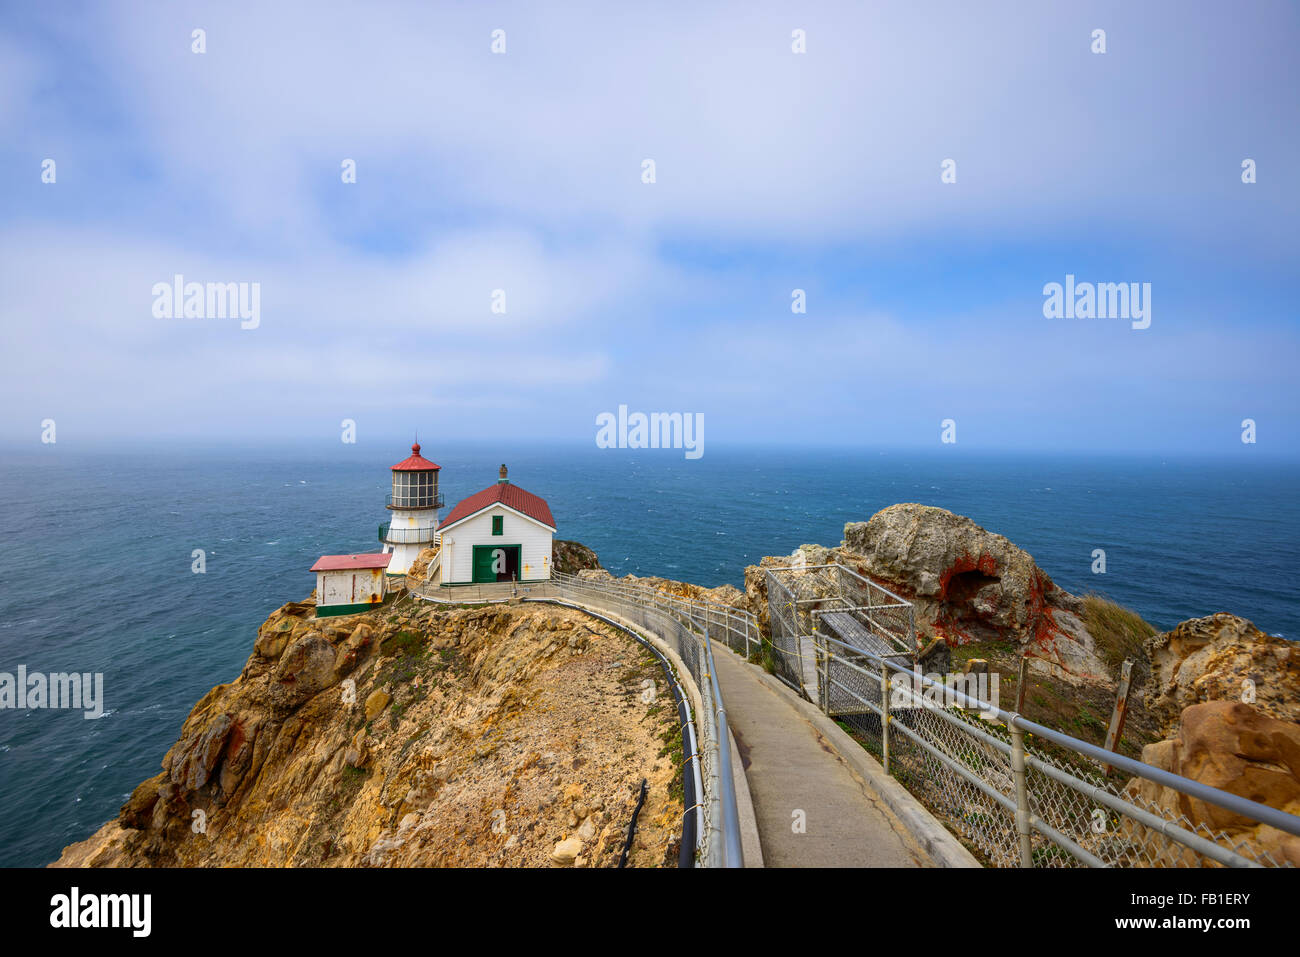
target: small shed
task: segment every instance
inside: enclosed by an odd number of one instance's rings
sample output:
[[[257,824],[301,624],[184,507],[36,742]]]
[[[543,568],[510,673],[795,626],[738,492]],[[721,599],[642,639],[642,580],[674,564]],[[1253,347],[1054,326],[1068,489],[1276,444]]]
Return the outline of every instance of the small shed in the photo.
[[[385,590],[385,571],[393,557],[391,553],[369,553],[365,554],[321,556],[310,570],[317,574],[317,617],[323,617],[354,614],[366,611],[382,603]]]

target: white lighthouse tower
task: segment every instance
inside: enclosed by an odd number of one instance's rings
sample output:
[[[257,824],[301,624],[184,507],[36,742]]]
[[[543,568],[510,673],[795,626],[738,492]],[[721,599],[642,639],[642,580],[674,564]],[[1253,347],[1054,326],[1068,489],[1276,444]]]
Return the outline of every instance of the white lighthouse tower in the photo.
[[[387,508],[391,513],[390,520],[380,525],[378,535],[386,553],[391,552],[393,557],[387,568],[388,575],[405,575],[421,550],[435,542],[439,510],[444,504],[438,489],[439,466],[420,455],[420,446],[417,442],[411,446],[412,455],[392,467],[392,491],[388,498]]]

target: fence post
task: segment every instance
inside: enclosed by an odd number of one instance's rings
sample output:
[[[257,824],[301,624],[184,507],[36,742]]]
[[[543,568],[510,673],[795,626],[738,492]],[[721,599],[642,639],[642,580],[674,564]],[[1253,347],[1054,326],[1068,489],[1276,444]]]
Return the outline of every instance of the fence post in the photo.
[[[1029,822],[1030,812],[1027,794],[1026,767],[1023,731],[1016,726],[1016,722],[1012,719],[1009,723],[1012,747],[1012,768],[1016,795],[1016,808],[1015,821],[1019,838],[1020,858],[1020,867],[1032,868],[1032,847]]]
[[[1028,669],[1028,655],[1021,655],[1018,666],[1017,691],[1017,700],[1015,709],[1015,713],[1020,714],[1024,714],[1024,705],[1027,687]]]
[[[889,775],[890,767],[889,724],[890,719],[889,698],[889,681],[887,664],[882,659],[880,667],[881,704],[882,712],[881,716],[882,724],[882,762],[885,773]]]
[[[829,644],[825,639],[820,640],[814,639],[814,647],[820,652],[821,658],[820,692],[821,706],[823,713],[830,715],[830,696],[829,692],[830,686],[830,658],[831,652]]]
[[[1131,683],[1131,676],[1133,665],[1132,659],[1125,659],[1122,665],[1120,681],[1115,704],[1105,741],[1105,750],[1113,752],[1118,752],[1126,717]],[[1102,773],[1108,777],[1111,772],[1111,765],[1103,764]]]

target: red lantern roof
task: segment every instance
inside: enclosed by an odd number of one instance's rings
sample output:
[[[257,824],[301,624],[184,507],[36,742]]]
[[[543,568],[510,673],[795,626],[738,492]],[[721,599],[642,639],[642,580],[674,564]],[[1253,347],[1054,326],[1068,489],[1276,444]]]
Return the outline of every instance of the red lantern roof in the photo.
[[[418,442],[411,445],[412,455],[406,459],[392,466],[392,471],[413,471],[440,470],[440,466],[419,455],[421,447]]]

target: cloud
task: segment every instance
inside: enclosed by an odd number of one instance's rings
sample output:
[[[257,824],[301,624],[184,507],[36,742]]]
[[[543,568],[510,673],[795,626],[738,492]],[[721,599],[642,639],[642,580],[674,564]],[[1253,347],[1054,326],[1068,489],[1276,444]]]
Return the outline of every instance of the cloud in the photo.
[[[556,8],[301,3],[193,9],[171,4],[93,12],[77,40],[93,34],[104,92],[129,118],[128,133],[172,188],[189,190],[236,221],[294,244],[327,230],[319,197],[345,157],[357,159],[362,179],[382,177],[388,163],[420,161],[408,189],[449,209],[568,227],[654,229],[734,238],[758,230],[807,240],[945,228],[1003,235],[1122,220],[1156,232],[1193,190],[1202,196],[1202,214],[1189,227],[1212,239],[1214,215],[1239,201],[1235,170],[1247,151],[1276,176],[1298,153],[1293,99],[1300,68],[1285,53],[1281,29],[1295,24],[1284,6],[1261,6],[1249,28],[1183,5],[1102,8],[1090,19],[1069,11],[1013,4],[834,5],[794,14],[759,8],[618,8],[582,4]],[[1090,33],[1097,18],[1110,25],[1109,53],[1089,53]],[[942,187],[938,168],[946,157],[958,161],[958,189]],[[189,31],[200,22],[207,31],[208,53],[190,53]],[[507,31],[507,55],[489,53],[489,33],[497,26]],[[790,53],[791,25],[807,30],[809,53]],[[638,178],[644,157],[656,159],[659,181],[651,188]],[[1296,213],[1294,189],[1273,196]]]
[[[0,245],[0,272],[7,295],[0,308],[5,340],[0,395],[16,419],[41,417],[75,400],[81,414],[110,430],[126,426],[132,418],[206,421],[220,405],[220,418],[261,420],[269,410],[308,412],[313,406],[378,407],[472,396],[486,408],[514,408],[539,389],[584,386],[609,374],[610,362],[599,340],[560,341],[555,332],[599,309],[611,291],[607,283],[586,281],[631,254],[621,250],[593,250],[590,261],[575,253],[551,259],[541,248],[515,237],[464,235],[409,261],[359,261],[338,256],[328,261],[277,263],[216,257],[158,242],[125,244],[103,234],[30,229]],[[260,325],[246,331],[236,319],[158,319],[152,314],[152,287],[180,273],[189,282],[259,282],[261,291]],[[491,278],[512,292],[504,317],[490,313]],[[639,268],[635,262],[618,268],[627,277]]]
[[[456,409],[452,428],[583,435],[594,412],[620,404],[708,411],[713,436],[919,436],[939,409],[961,404],[1003,432],[1076,414],[1101,441],[1126,407],[1233,417],[1238,406],[1294,407],[1282,360],[1297,342],[1285,277],[1295,273],[1300,192],[1285,172],[1300,161],[1295,14],[1283,4],[1259,4],[1248,19],[1192,4],[1101,5],[1086,11],[1018,4],[830,4],[811,9],[740,6],[301,4],[231,6],[164,3],[8,11],[0,21],[0,173],[12,182],[0,227],[5,435],[24,435],[52,407],[110,434],[149,420],[273,435],[352,408]],[[1151,334],[1052,325],[1035,313],[1042,282],[1097,267],[1099,279],[1155,279],[1158,313]],[[179,272],[192,281],[258,281],[262,291],[261,327],[152,318],[149,289]],[[802,319],[788,313],[790,288],[808,288],[815,307]],[[59,184],[40,185],[35,170],[47,154],[59,159]],[[1260,183],[1243,187],[1237,172],[1244,155],[1259,161]],[[1109,53],[1089,53],[1090,32],[1107,28]],[[507,55],[489,52],[494,28],[507,31]],[[807,31],[808,54],[790,52],[793,28]],[[939,182],[945,158],[957,160],[957,184]],[[193,28],[206,29],[207,53],[190,52]],[[358,183],[341,182],[342,160],[356,160]],[[640,182],[644,158],[656,160],[657,182]],[[489,310],[496,289],[505,290],[506,313]]]

